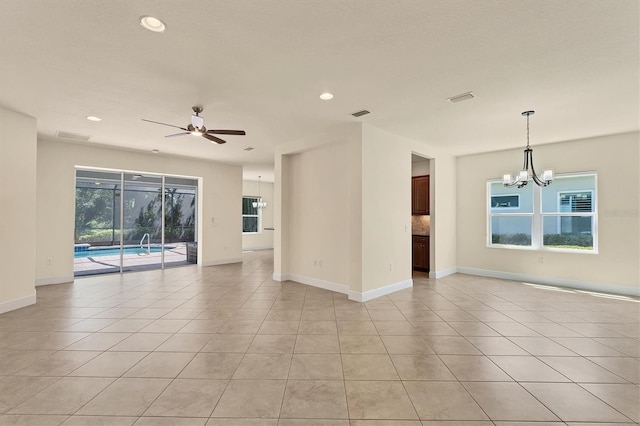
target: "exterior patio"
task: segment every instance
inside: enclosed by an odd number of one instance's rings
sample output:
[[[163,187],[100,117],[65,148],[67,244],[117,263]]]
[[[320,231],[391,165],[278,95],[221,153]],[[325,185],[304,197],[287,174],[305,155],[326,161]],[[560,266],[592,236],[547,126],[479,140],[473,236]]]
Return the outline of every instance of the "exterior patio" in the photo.
[[[80,276],[107,273],[119,272],[120,258],[120,254],[111,254],[82,257],[74,257],[74,276]],[[123,254],[123,270],[127,271],[151,269],[159,269],[162,259],[162,251],[154,251],[149,253],[127,253]],[[172,243],[167,245],[170,249],[164,249],[164,261],[166,267],[184,265],[188,264],[187,259],[187,247],[186,243]],[[112,249],[119,249],[119,246],[113,246]]]

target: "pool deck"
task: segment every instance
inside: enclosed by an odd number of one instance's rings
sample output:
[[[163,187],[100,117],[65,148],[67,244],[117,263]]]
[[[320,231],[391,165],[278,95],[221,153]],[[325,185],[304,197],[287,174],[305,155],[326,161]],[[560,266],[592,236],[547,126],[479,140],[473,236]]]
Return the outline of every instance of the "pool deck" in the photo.
[[[100,256],[81,258],[74,258],[74,275],[88,275],[92,273],[100,274],[101,273],[119,271],[120,255],[114,255]],[[154,265],[160,265],[162,252],[158,252],[147,254],[123,254],[123,267],[126,269],[140,269]],[[185,243],[171,243],[172,249],[164,251],[165,255],[165,265],[173,263],[185,264],[186,260],[186,256],[187,248]]]

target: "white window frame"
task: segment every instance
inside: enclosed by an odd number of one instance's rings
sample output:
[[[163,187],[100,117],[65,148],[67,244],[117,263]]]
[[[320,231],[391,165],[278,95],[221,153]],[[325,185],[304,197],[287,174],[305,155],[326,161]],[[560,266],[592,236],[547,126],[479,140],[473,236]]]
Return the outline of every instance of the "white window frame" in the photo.
[[[491,207],[491,184],[502,181],[502,179],[492,179],[487,181],[486,206],[486,248],[493,248],[515,250],[524,250],[588,254],[598,254],[598,208],[597,197],[598,179],[597,172],[580,172],[557,174],[555,178],[587,176],[593,176],[595,189],[582,189],[558,191],[558,193],[591,192],[593,212],[560,212],[559,206],[556,212],[542,212],[542,188],[529,181],[529,185],[533,185],[533,213],[495,212],[496,209],[502,210],[506,208]],[[557,216],[559,221],[562,216],[577,216],[581,217],[592,216],[592,227],[593,249],[589,250],[558,248],[544,246],[543,237],[543,218]],[[511,217],[532,217],[531,245],[525,246],[492,243],[492,231],[491,226],[492,218],[500,216]],[[557,201],[558,205],[560,199],[558,194]]]
[[[257,228],[257,232],[244,232],[244,229],[243,231],[243,235],[255,235],[262,234],[262,209],[258,208],[257,211],[257,215],[250,215],[242,214],[242,218],[249,217],[257,217],[258,219]],[[256,196],[243,195],[242,197],[244,202],[244,199],[254,199],[259,202],[261,199],[260,197]]]

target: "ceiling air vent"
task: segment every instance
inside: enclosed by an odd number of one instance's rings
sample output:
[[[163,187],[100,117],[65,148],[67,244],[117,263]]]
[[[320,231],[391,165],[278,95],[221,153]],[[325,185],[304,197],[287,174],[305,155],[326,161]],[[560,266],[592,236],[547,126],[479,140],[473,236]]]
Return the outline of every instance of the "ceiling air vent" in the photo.
[[[89,135],[84,135],[70,132],[62,131],[57,131],[55,136],[62,138],[75,140],[80,141],[87,141],[91,138],[90,137]]]
[[[352,116],[356,117],[360,117],[365,115],[370,114],[370,111],[366,110],[362,110],[354,113],[352,113]]]
[[[243,149],[246,151],[251,151],[255,149],[254,147],[247,147]]]
[[[461,94],[446,99],[452,103],[456,103],[473,99],[475,98],[475,95],[471,92],[468,92]]]

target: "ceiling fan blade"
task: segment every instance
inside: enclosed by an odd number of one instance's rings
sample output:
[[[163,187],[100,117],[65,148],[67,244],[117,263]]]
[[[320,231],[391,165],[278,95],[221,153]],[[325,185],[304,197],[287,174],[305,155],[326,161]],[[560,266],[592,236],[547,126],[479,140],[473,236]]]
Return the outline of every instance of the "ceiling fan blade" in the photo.
[[[189,132],[182,132],[180,133],[173,134],[167,135],[166,134],[165,138],[173,137],[187,135],[191,133]]]
[[[207,133],[212,134],[232,135],[246,135],[246,132],[242,130],[208,130]]]
[[[215,136],[205,133],[201,135],[203,136],[203,137],[213,142],[215,142],[219,144],[223,144],[227,142]]]
[[[141,120],[144,121],[153,123],[168,126],[177,128],[182,130],[187,131],[187,129],[182,127],[165,123],[155,121],[144,119]]]

